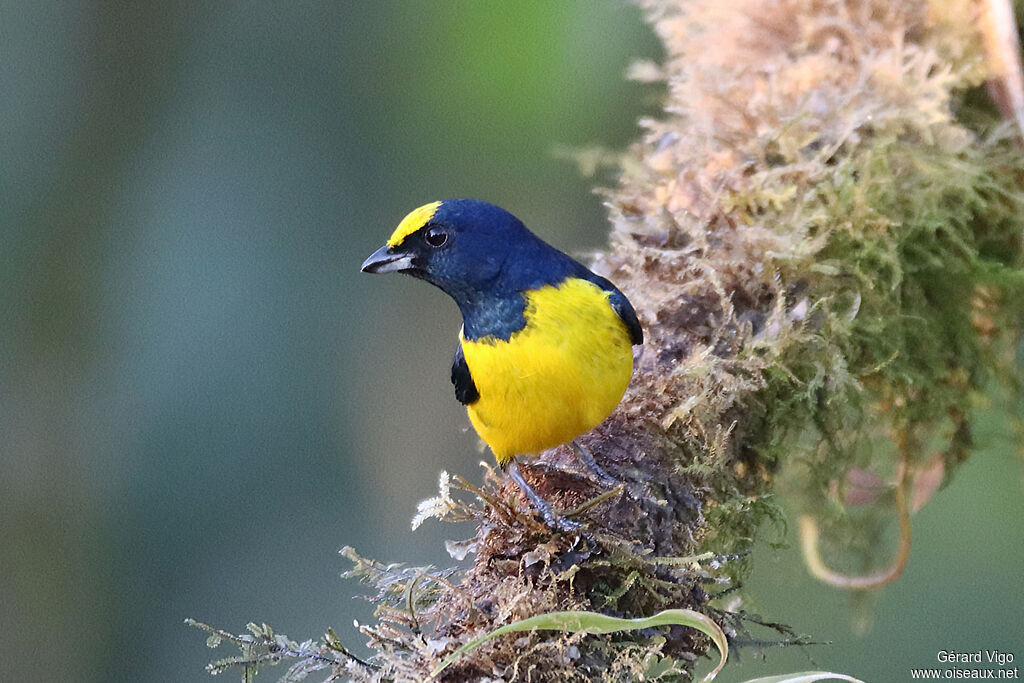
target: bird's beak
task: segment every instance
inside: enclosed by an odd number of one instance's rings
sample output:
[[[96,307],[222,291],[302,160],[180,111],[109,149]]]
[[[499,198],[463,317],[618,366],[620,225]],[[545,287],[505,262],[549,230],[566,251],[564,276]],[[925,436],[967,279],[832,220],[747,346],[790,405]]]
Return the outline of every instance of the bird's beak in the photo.
[[[414,266],[413,262],[414,256],[410,254],[392,251],[386,244],[377,250],[364,261],[361,267],[361,272],[376,273],[398,272],[412,269]]]

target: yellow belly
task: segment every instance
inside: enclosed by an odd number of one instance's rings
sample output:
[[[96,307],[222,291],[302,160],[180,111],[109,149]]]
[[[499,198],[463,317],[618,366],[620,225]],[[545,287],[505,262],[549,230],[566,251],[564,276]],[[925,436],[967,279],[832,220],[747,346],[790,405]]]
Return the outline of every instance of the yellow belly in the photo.
[[[470,420],[480,437],[488,444],[500,464],[517,455],[534,454],[567,442],[598,425],[616,407],[628,385],[632,372],[632,353],[628,330],[608,303],[608,293],[588,281],[571,278],[557,286],[546,286],[526,294],[525,327],[505,341],[487,337],[471,342],[459,335],[464,355],[480,399],[466,407]]]

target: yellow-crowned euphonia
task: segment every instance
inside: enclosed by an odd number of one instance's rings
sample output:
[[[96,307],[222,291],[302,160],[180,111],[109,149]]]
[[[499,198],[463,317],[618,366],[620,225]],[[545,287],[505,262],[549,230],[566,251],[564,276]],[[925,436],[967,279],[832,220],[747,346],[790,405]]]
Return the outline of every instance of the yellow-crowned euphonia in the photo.
[[[603,479],[609,479],[574,438],[600,424],[617,405],[629,384],[633,366],[632,345],[643,343],[643,331],[631,303],[613,284],[534,235],[514,215],[490,203],[463,198],[430,203],[407,214],[386,243],[362,263],[364,273],[402,272],[436,285],[454,299],[462,313],[463,324],[451,371],[456,398],[466,405],[469,419],[502,468],[509,472],[551,526],[565,530],[579,527],[555,515],[548,504],[526,483],[516,465],[515,457],[532,455],[570,441],[584,462]]]

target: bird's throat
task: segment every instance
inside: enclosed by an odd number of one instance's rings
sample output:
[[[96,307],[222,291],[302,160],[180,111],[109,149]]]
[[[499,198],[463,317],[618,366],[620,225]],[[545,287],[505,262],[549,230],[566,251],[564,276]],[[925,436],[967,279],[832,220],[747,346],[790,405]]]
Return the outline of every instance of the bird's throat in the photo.
[[[453,296],[458,304],[463,317],[463,335],[468,340],[475,341],[490,337],[497,340],[508,341],[513,334],[523,329],[526,324],[525,313],[526,303],[521,293],[515,292],[505,296],[468,297],[461,300]]]

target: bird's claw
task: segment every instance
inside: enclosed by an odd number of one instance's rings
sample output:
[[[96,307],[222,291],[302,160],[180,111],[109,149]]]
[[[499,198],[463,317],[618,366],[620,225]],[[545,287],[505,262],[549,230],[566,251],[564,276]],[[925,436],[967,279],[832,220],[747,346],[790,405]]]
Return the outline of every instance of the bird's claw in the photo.
[[[605,472],[597,463],[590,451],[577,441],[573,440],[570,445],[577,457],[596,479],[606,486],[611,487],[618,486],[620,482]]]

